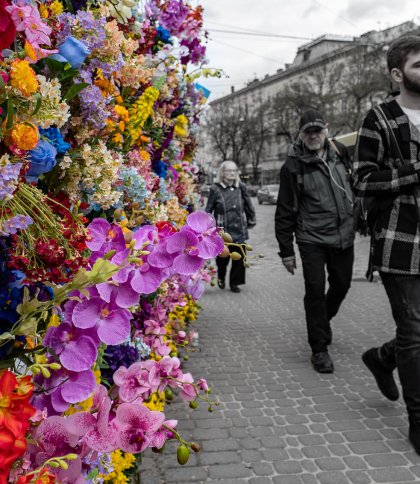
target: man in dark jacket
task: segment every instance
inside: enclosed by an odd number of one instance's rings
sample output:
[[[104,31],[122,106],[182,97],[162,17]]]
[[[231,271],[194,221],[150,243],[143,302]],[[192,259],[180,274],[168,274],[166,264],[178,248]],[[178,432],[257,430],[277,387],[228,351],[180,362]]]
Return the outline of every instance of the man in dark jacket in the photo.
[[[275,231],[280,249],[279,254],[287,271],[293,275],[296,268],[296,260],[293,242],[295,236],[302,262],[305,290],[304,303],[309,344],[312,350],[311,362],[315,370],[321,373],[331,373],[335,370],[327,348],[332,340],[331,319],[336,315],[341,304],[350,287],[354,255],[353,247],[354,237],[352,199],[352,194],[349,178],[350,159],[347,149],[338,142],[329,142],[327,136],[327,125],[319,111],[307,110],[300,119],[298,141],[290,147],[288,156],[280,172],[280,187],[275,218]],[[328,272],[329,289],[325,294],[325,267]]]
[[[217,225],[223,228],[232,238],[233,242],[240,244],[244,243],[248,238],[248,228],[254,227],[256,223],[255,211],[252,203],[244,184],[240,182],[238,167],[233,161],[224,161],[219,168],[218,181],[211,187],[208,200],[205,211],[214,214]],[[243,260],[239,260],[232,260],[232,266],[229,278],[231,292],[240,293],[239,285],[245,284],[245,266]],[[218,285],[221,289],[225,289],[225,280],[227,268],[230,258],[217,257],[216,262],[218,269]],[[231,251],[237,251],[236,247],[231,246]]]
[[[392,79],[399,87],[399,94],[369,111],[363,121],[356,145],[354,172],[354,187],[359,195],[375,196],[377,214],[373,231],[373,268],[379,271],[390,303],[397,330],[396,337],[379,348],[371,348],[362,355],[363,361],[373,374],[382,393],[391,400],[396,400],[399,396],[392,372],[397,366],[409,418],[409,438],[416,452],[420,455],[420,249],[419,242],[420,166],[420,37],[411,35],[398,39],[392,43],[387,52],[387,64]],[[395,143],[391,142],[391,129],[395,136]]]

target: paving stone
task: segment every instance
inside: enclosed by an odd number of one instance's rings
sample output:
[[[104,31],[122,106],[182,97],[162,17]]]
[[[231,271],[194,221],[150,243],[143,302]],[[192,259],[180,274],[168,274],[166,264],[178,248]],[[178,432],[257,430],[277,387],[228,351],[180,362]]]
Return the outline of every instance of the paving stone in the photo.
[[[405,468],[397,468],[389,467],[385,469],[380,469],[368,471],[368,473],[374,481],[376,483],[393,483],[412,482],[417,480],[416,476],[407,469]]]
[[[360,471],[347,471],[346,474],[349,480],[352,484],[371,484],[372,482],[371,478],[364,472]]]
[[[346,476],[344,473],[333,471],[329,472],[321,472],[316,474],[316,477],[319,483],[320,484],[348,484],[348,481]]]
[[[199,457],[199,461],[201,465],[225,464],[242,462],[241,458],[238,452],[230,451],[225,451],[221,452],[200,452]]]
[[[341,470],[345,469],[345,465],[343,463],[341,459],[336,458],[332,457],[327,457],[329,458],[318,458],[314,460],[316,464],[321,470],[326,471],[332,471]]]
[[[347,456],[343,457],[343,460],[346,465],[351,469],[366,469],[367,467],[366,462],[361,458],[357,456],[351,455],[352,456]]]
[[[385,454],[377,454],[369,455],[365,457],[366,462],[372,467],[376,467],[403,466],[408,464],[407,459],[403,455],[394,453],[395,454],[389,453],[388,454],[384,453]]]
[[[246,478],[252,476],[251,470],[247,468],[242,464],[228,464],[224,465],[214,465],[210,467],[209,472],[211,479],[217,479],[240,478]]]
[[[178,469],[168,469],[165,474],[166,482],[179,482],[183,483],[188,482],[202,482],[206,480],[208,474],[205,469],[196,467],[192,468],[187,468],[183,467]]]
[[[273,474],[274,473],[274,469],[272,463],[262,462],[260,463],[253,463],[252,465],[252,469],[254,473],[258,476],[268,476]]]
[[[279,462],[274,462],[274,466],[276,470],[279,474],[298,474],[302,471],[302,467],[301,463],[294,461],[283,461]]]
[[[302,447],[302,453],[308,458],[314,458],[329,457],[330,453],[327,447],[326,446],[316,445],[311,445],[313,446]]]

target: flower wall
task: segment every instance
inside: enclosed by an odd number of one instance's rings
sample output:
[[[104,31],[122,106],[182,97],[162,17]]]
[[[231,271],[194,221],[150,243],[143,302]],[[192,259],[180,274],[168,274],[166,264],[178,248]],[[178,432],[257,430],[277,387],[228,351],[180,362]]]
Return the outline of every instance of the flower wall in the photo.
[[[168,402],[181,397],[192,409],[203,399],[211,412],[210,389],[204,379],[196,380],[181,367],[187,347],[198,338],[191,326],[199,311],[198,300],[214,272],[206,263],[225,249],[223,240],[212,216],[194,209],[198,196],[195,190],[198,170],[194,158],[196,130],[206,99],[195,79],[219,73],[202,67],[205,62],[205,34],[202,30],[202,9],[185,0],[109,1],[61,0],[0,0],[0,484],[10,482],[128,482],[131,474],[141,471],[141,453],[148,447],[160,452],[167,440],[175,440],[179,463],[187,462],[190,451],[199,451],[198,443],[184,441],[176,429],[177,422],[164,414]]]

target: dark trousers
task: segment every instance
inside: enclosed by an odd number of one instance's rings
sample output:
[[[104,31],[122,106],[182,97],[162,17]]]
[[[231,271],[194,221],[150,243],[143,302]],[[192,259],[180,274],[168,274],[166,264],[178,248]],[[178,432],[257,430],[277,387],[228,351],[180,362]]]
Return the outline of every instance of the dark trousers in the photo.
[[[353,246],[345,250],[335,249],[315,244],[299,243],[299,251],[301,256],[305,286],[304,305],[305,309],[308,337],[308,341],[313,353],[326,351],[331,329],[330,320],[335,316],[351,285],[352,271],[354,256]],[[325,269],[327,270],[329,287],[326,293],[326,277]]]
[[[245,268],[244,263],[242,259],[235,261],[230,259],[230,257],[225,258],[217,257],[216,259],[216,263],[218,270],[218,279],[225,281],[227,269],[230,260],[232,263],[229,278],[230,287],[235,286],[241,285],[245,284]],[[236,251],[240,253],[236,247],[230,246],[229,248],[230,252]]]
[[[389,300],[396,325],[396,337],[383,345],[380,349],[380,355],[385,365],[391,370],[397,368],[403,391],[403,395],[409,415],[420,422],[420,276],[398,275],[386,273],[380,273]]]

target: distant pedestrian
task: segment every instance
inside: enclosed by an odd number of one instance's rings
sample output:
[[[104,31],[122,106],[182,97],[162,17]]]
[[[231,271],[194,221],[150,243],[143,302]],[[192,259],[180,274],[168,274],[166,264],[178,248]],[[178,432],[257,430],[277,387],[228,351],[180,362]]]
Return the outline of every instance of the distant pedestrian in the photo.
[[[287,271],[293,275],[297,266],[293,241],[294,236],[301,256],[305,288],[304,303],[309,344],[312,350],[311,362],[315,370],[321,373],[333,373],[334,367],[327,347],[332,341],[331,319],[335,316],[350,287],[354,257],[353,245],[354,241],[352,194],[348,172],[351,163],[348,151],[345,146],[335,141],[330,142],[327,137],[327,124],[324,120],[322,114],[314,110],[308,110],[302,114],[299,125],[299,136],[297,142],[290,146],[287,158],[280,172],[280,186],[275,217],[275,231],[280,249],[279,254]],[[326,292],[325,268],[328,273],[328,291]]]
[[[229,233],[235,243],[244,243],[248,238],[248,228],[253,228],[256,224],[255,211],[245,185],[240,181],[238,167],[233,161],[224,161],[219,168],[217,182],[211,186],[208,200],[205,211],[214,214],[218,226],[223,227],[224,231]],[[245,267],[242,259],[236,261],[232,259],[232,265],[229,277],[230,290],[235,293],[240,293],[239,285],[245,284]],[[216,262],[218,270],[218,285],[220,289],[224,289],[227,269],[230,258],[225,258],[217,257]],[[236,247],[232,247],[230,252],[237,251]]]
[[[376,215],[372,238],[372,267],[380,273],[391,307],[396,326],[396,337],[379,348],[371,348],[362,355],[362,359],[374,376],[382,393],[391,400],[398,400],[399,393],[392,372],[397,366],[409,419],[409,438],[416,452],[420,455],[420,247],[419,242],[420,168],[420,36],[411,35],[398,39],[391,44],[387,53],[387,64],[392,80],[399,86],[399,92],[383,103],[368,112],[359,131],[355,155],[354,186],[358,194],[376,197]]]

